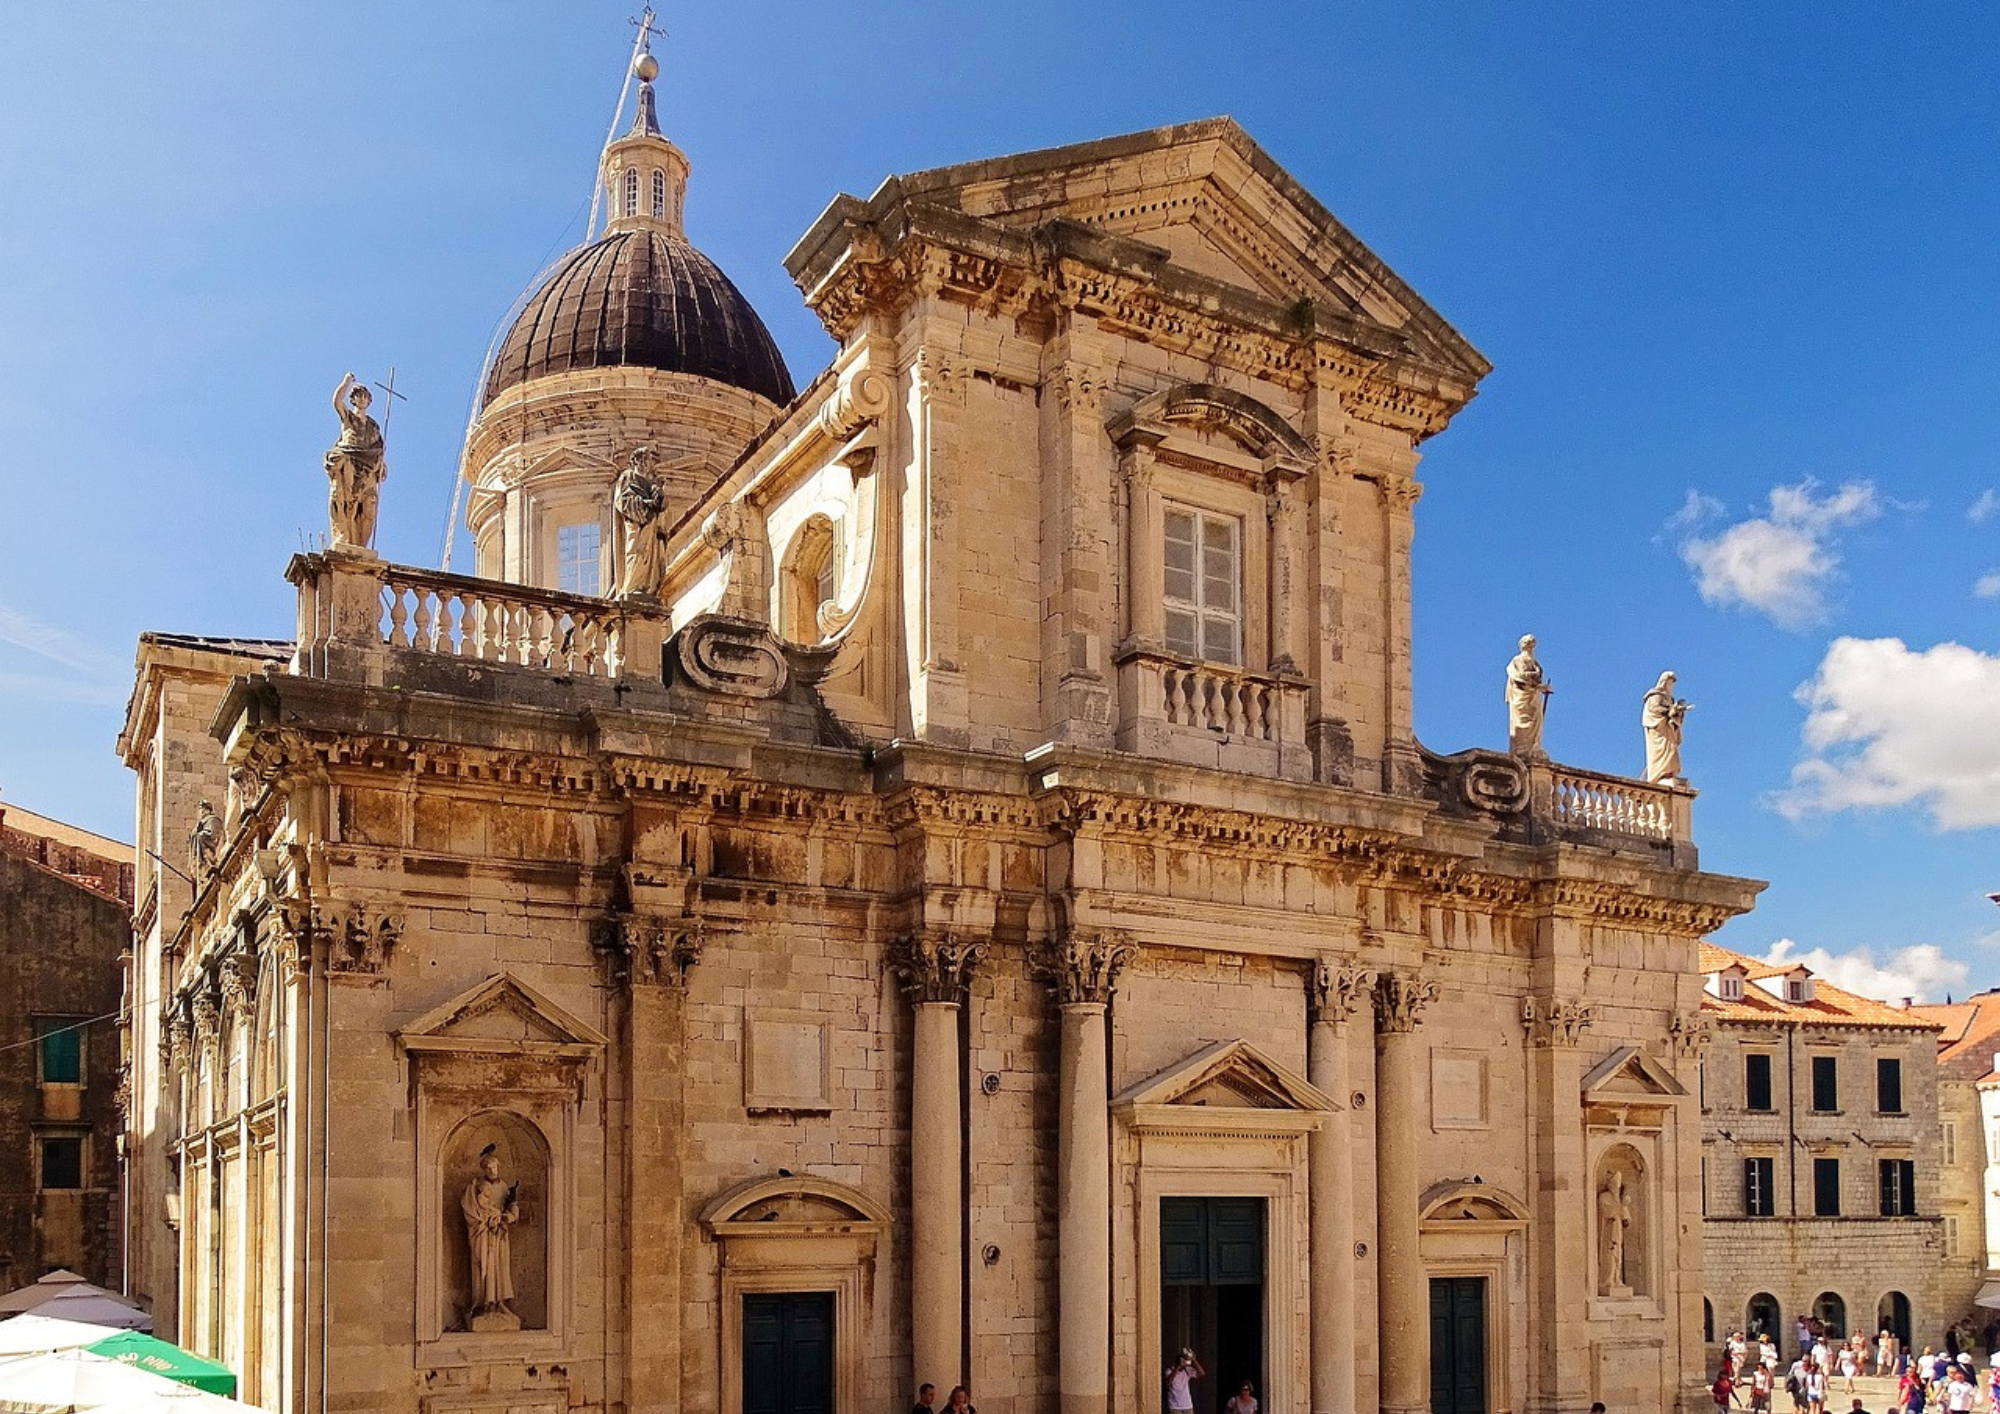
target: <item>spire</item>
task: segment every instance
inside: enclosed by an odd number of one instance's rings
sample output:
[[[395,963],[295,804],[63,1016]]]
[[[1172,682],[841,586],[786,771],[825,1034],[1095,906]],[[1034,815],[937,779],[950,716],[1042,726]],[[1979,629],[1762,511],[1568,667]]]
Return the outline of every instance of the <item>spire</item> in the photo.
[[[682,220],[689,164],[684,154],[660,131],[653,85],[660,66],[649,50],[650,33],[643,27],[630,72],[640,85],[633,121],[625,134],[607,143],[600,165],[603,198],[608,215],[607,234],[650,231],[684,239]]]

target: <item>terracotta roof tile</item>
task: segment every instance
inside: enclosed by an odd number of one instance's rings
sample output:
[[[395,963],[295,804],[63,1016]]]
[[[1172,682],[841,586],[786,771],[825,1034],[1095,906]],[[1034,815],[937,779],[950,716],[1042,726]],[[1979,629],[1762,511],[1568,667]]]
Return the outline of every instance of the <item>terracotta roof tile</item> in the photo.
[[[1939,1023],[1914,1009],[1903,1009],[1836,987],[1821,977],[1815,977],[1815,1000],[1807,1003],[1789,1003],[1756,985],[1747,986],[1742,1002],[1726,1002],[1710,993],[1703,996],[1702,1012],[1715,1020],[1778,1024],[1829,1026],[1879,1026],[1939,1030]],[[1700,945],[1699,966],[1704,974],[1716,973],[1734,964],[1743,967],[1753,979],[1769,979],[1797,970],[1798,964],[1776,966],[1706,942]]]

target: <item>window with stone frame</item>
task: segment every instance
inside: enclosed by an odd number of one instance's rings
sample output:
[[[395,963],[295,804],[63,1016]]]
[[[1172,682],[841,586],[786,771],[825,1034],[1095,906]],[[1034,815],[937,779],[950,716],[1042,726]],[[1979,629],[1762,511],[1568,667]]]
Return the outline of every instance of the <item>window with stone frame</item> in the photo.
[[[557,588],[563,592],[594,596],[601,593],[601,557],[602,527],[596,520],[560,525],[557,530]]]
[[[1877,1073],[1877,1111],[1886,1114],[1903,1114],[1902,1071],[1900,1058],[1880,1057],[1876,1061]]]
[[[40,1191],[74,1191],[84,1188],[84,1136],[76,1134],[43,1134],[39,1139],[37,1186]]]
[[[1831,1055],[1815,1055],[1810,1058],[1811,1078],[1811,1109],[1817,1113],[1836,1113],[1839,1109],[1838,1058]]]
[[[1941,1123],[1941,1162],[1946,1167],[1954,1166],[1957,1161],[1957,1136],[1956,1123],[1948,1120]]]
[[[1240,666],[1243,657],[1242,526],[1240,519],[1170,503],[1164,508],[1163,585],[1165,647],[1171,652],[1211,662]]]
[[[1772,1074],[1772,1055],[1753,1052],[1744,1054],[1745,1096],[1745,1109],[1752,1111],[1768,1112],[1774,1109]]]
[[[1775,1188],[1775,1163],[1772,1157],[1752,1157],[1744,1159],[1744,1215],[1752,1217],[1771,1217],[1776,1215]]]
[[[1878,1160],[1879,1210],[1881,1216],[1915,1216],[1917,1212],[1915,1188],[1915,1166],[1913,1160],[1892,1158]]]
[[[1817,1157],[1812,1160],[1812,1173],[1815,1217],[1837,1217],[1841,1215],[1841,1161],[1836,1157]]]
[[[1951,1215],[1944,1215],[1943,1222],[1944,1255],[1948,1258],[1956,1258],[1961,1255],[1960,1244],[1960,1230],[1958,1217]]]
[[[43,1017],[36,1021],[38,1074],[39,1083],[45,1085],[81,1085],[83,1077],[83,1045],[85,1025],[82,1019],[70,1017]]]
[[[655,168],[651,175],[651,215],[658,220],[666,217],[666,177],[662,170]]]
[[[638,216],[640,209],[640,181],[637,169],[627,169],[624,175],[623,190],[623,215],[628,216]]]

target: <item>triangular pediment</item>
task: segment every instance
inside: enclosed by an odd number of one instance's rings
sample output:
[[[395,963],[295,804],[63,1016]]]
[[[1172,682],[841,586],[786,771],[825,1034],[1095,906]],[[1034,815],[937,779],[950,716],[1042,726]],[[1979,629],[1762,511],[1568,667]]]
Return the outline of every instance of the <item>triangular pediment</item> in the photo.
[[[1621,1103],[1668,1100],[1685,1096],[1687,1092],[1669,1070],[1637,1047],[1623,1046],[1611,1052],[1582,1079],[1582,1097],[1585,1102]]]
[[[1391,334],[1414,355],[1476,379],[1490,371],[1491,363],[1229,118],[1215,119],[906,175],[893,181],[908,200],[947,208],[1011,229],[1028,230],[1054,222],[1070,222],[1154,248],[1178,269],[1293,307],[1309,302],[1316,314],[1348,319]]]
[[[1113,1109],[1161,1106],[1239,1110],[1259,1110],[1319,1114],[1340,1110],[1339,1103],[1294,1071],[1272,1059],[1245,1040],[1215,1042],[1170,1067],[1130,1086],[1113,1101]]]
[[[406,1049],[424,1051],[559,1050],[568,1052],[601,1050],[607,1043],[605,1035],[510,974],[499,973],[411,1022],[398,1033]]]

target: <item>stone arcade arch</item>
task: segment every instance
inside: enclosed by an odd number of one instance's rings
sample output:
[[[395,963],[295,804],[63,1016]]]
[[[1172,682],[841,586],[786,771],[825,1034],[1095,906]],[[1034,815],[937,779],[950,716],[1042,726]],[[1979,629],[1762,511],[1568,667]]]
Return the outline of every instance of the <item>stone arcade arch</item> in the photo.
[[[1812,1315],[1824,1324],[1829,1339],[1843,1338],[1848,1334],[1846,1302],[1837,1292],[1824,1291],[1815,1298],[1812,1308]]]
[[[1778,1299],[1770,1292],[1759,1292],[1750,1298],[1746,1306],[1745,1327],[1746,1335],[1755,1336],[1762,1335],[1771,1337],[1773,1341],[1781,1344],[1782,1311]]]
[[[1877,1304],[1876,1331],[1889,1330],[1906,1349],[1912,1340],[1912,1308],[1909,1298],[1901,1291],[1892,1290],[1884,1293]]]

